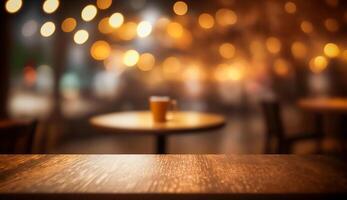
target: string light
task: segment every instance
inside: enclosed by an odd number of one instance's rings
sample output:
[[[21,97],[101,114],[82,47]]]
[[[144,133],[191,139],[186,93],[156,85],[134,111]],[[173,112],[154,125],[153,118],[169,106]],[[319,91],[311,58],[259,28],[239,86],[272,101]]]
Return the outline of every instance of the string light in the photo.
[[[309,64],[311,71],[315,73],[320,73],[326,69],[328,64],[328,60],[323,56],[318,56],[312,59],[311,60]]]
[[[174,10],[175,14],[180,15],[185,15],[188,11],[188,7],[186,3],[182,1],[178,1],[174,4],[173,8],[173,12]]]
[[[332,58],[338,57],[340,53],[340,49],[339,48],[336,44],[332,43],[329,43],[325,45],[324,48],[324,53],[327,57]]]
[[[101,33],[106,34],[112,33],[113,32],[113,28],[112,28],[109,23],[109,19],[110,18],[106,17],[102,19],[101,19],[99,23],[98,24],[98,29]]]
[[[58,8],[59,6],[59,0],[45,0],[44,4],[43,2],[43,7],[42,7],[44,12],[48,14],[54,13]]]
[[[114,15],[113,13],[109,19],[109,24],[112,26],[110,27],[116,28],[120,27],[123,23],[124,22],[124,18],[122,14],[120,13],[114,13]]]
[[[90,50],[90,53],[92,57],[96,60],[103,60],[107,59],[110,55],[111,51],[111,47],[110,46],[106,41],[100,40],[95,42],[94,42]]]
[[[200,26],[205,29],[211,29],[214,25],[214,19],[210,14],[204,13],[200,15],[198,21]]]
[[[97,7],[102,10],[108,9],[112,4],[112,0],[97,0],[96,3]]]
[[[62,23],[61,28],[63,31],[64,32],[72,32],[76,27],[77,23],[75,19],[73,18],[66,18]]]
[[[53,22],[49,21],[47,22],[45,22],[41,27],[40,32],[43,37],[48,37],[52,35],[55,31],[55,24]]]
[[[91,21],[92,20],[96,17],[97,13],[97,8],[93,5],[90,4],[83,8],[81,15],[82,19],[87,22]]]
[[[183,29],[182,25],[176,22],[172,22],[168,24],[167,28],[167,32],[170,36],[174,38],[178,38],[182,37],[184,29],[183,31]]]
[[[223,43],[219,48],[219,52],[222,57],[228,59],[232,58],[234,56],[235,52],[235,48],[232,44],[228,43]]]
[[[137,64],[138,68],[143,71],[148,71],[152,70],[155,64],[155,58],[152,54],[148,53],[144,53],[143,55],[142,53]]]
[[[15,13],[19,11],[21,8],[23,3],[22,0],[7,0],[6,5],[5,3],[5,8],[7,12],[11,13]]]
[[[216,13],[216,20],[219,25],[224,26],[232,25],[236,23],[237,21],[237,16],[235,12],[231,10],[222,8],[223,9],[219,9]]]
[[[149,36],[152,31],[152,27],[151,23],[150,23],[147,21],[143,21],[139,23],[137,27],[137,33],[139,37],[143,38]]]
[[[88,39],[89,37],[89,33],[85,30],[81,29],[83,30],[78,30],[74,35],[74,41],[76,44],[80,44],[80,45],[85,43]]]
[[[125,52],[123,59],[123,64],[129,67],[133,67],[132,66],[136,65],[139,59],[139,53],[135,50],[129,50]]]

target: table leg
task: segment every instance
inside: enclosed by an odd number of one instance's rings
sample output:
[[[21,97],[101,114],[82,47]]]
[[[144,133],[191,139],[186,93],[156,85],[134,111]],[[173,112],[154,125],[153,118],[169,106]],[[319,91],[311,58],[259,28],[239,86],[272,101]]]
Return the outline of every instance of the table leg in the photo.
[[[166,151],[166,139],[167,139],[165,135],[159,135],[158,137],[157,135],[156,142],[156,153],[159,154],[164,154],[168,153]]]

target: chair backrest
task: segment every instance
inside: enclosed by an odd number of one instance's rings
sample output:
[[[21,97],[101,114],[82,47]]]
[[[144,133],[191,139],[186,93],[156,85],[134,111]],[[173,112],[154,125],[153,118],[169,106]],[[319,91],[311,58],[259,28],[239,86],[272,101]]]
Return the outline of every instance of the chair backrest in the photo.
[[[33,143],[37,125],[37,120],[29,121],[6,120],[0,120],[0,154],[23,154],[32,153]]]
[[[284,138],[285,134],[284,132],[283,123],[281,115],[281,111],[280,104],[276,101],[269,101],[267,102],[262,102],[262,109],[265,122],[266,129],[267,133],[267,137],[276,137],[280,140]]]

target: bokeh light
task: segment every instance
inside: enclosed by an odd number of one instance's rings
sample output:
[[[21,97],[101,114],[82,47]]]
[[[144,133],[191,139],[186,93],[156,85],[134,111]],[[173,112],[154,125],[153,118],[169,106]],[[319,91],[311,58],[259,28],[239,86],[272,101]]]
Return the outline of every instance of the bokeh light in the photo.
[[[177,1],[173,6],[173,12],[174,10],[175,14],[180,15],[185,15],[188,11],[188,7],[186,3],[182,1]]]
[[[279,39],[275,37],[269,37],[266,41],[266,46],[269,52],[275,54],[280,52],[281,48],[281,43]]]
[[[235,12],[231,10],[223,8],[221,9],[219,9],[216,13],[216,20],[219,25],[224,26],[232,25],[236,23],[237,21],[237,16]]]
[[[84,21],[88,22],[92,20],[96,17],[97,13],[97,8],[93,5],[90,4],[83,8],[82,13],[81,11],[81,16]]]
[[[142,53],[137,64],[138,68],[142,71],[148,71],[152,70],[155,64],[155,58],[152,54],[148,53],[144,53],[143,55]]]
[[[6,11],[10,13],[14,13],[18,12],[21,8],[23,3],[22,0],[7,0],[5,6]]]
[[[167,28],[167,32],[170,36],[174,38],[178,38],[182,37],[184,29],[183,29],[182,25],[176,22],[172,22],[168,24]]]
[[[326,69],[328,64],[328,60],[323,56],[318,56],[312,59],[311,60],[309,64],[310,68],[310,70],[314,73],[320,73]]]
[[[306,57],[307,55],[307,50],[308,52],[306,45],[304,43],[297,41],[293,43],[291,47],[291,51],[294,57],[297,58],[301,59]]]
[[[55,24],[53,22],[49,21],[47,22],[45,22],[41,27],[40,32],[43,37],[48,37],[52,35],[55,31]]]
[[[137,33],[139,37],[143,38],[149,36],[152,31],[152,26],[150,22],[146,21],[143,21],[139,23],[137,27]]]
[[[42,7],[44,12],[50,14],[54,12],[58,9],[59,5],[59,0],[45,0]]]
[[[329,18],[324,21],[324,25],[327,30],[331,32],[337,32],[339,29],[339,24],[336,19],[330,18]]]
[[[31,66],[25,66],[23,71],[24,75],[24,81],[27,86],[33,86],[35,83],[37,78],[37,74],[35,69]]]
[[[107,42],[103,40],[99,40],[99,41],[94,42],[90,50],[90,53],[92,57],[96,60],[103,60],[107,59],[110,55],[111,51],[111,47],[110,46]]]
[[[98,30],[102,33],[104,34],[108,34],[113,32],[113,28],[110,26],[109,21],[109,17],[104,17],[106,18],[101,19],[98,24]]]
[[[296,12],[297,8],[295,3],[290,1],[289,1],[285,3],[284,8],[286,12],[290,14],[294,14]]]
[[[29,37],[33,36],[36,32],[38,28],[38,25],[36,21],[34,20],[30,20],[28,21],[23,25],[22,29],[22,33],[24,37]]]
[[[112,4],[112,0],[97,0],[96,3],[97,7],[102,10],[108,9]]]
[[[300,26],[300,27],[303,32],[308,34],[313,32],[314,27],[313,26],[311,22],[307,21],[303,21]]]
[[[234,56],[235,52],[235,48],[232,44],[228,43],[223,43],[219,48],[219,52],[222,57],[228,59],[232,58]]]
[[[169,78],[172,78],[172,75],[174,75],[178,73],[180,71],[181,67],[181,63],[179,59],[175,57],[172,56],[165,59],[162,64],[162,69],[165,76]]]
[[[340,49],[339,48],[336,44],[332,43],[329,43],[325,45],[324,48],[324,53],[327,57],[332,58],[338,57],[340,53]]]
[[[71,32],[76,28],[77,24],[76,20],[75,19],[70,17],[71,18],[66,18],[62,23],[61,28],[63,31],[64,32]]]
[[[124,24],[124,25],[117,29],[116,36],[123,40],[129,41],[130,40],[134,39],[137,33],[137,24],[134,22],[128,22]]]
[[[200,15],[198,19],[199,24],[202,28],[207,29],[211,29],[214,25],[214,20],[213,16],[207,13],[204,13]]]
[[[82,29],[80,30],[78,30],[74,35],[74,42],[77,44],[81,44],[85,43],[88,39],[89,38],[89,34],[86,30]]]
[[[123,59],[123,64],[129,67],[133,67],[132,66],[136,65],[139,59],[139,53],[135,50],[129,50],[125,52]]]
[[[276,75],[277,74],[279,76],[287,76],[289,73],[289,65],[287,61],[281,58],[279,58],[275,60],[274,63],[273,69]]]
[[[123,23],[124,22],[124,18],[122,14],[120,13],[114,13],[110,16],[109,21],[109,25],[110,23],[111,27],[115,28],[119,28]]]

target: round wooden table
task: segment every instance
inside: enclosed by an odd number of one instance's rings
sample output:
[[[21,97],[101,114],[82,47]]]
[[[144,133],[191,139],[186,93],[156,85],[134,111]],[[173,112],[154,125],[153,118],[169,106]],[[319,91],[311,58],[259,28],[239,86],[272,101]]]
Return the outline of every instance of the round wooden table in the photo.
[[[156,152],[160,154],[166,153],[166,144],[167,136],[171,134],[181,134],[220,128],[225,125],[225,118],[221,115],[197,112],[189,111],[183,112],[182,110],[167,114],[169,119],[166,123],[157,123],[153,122],[152,115],[150,111],[135,111],[133,112],[119,112],[96,116],[90,119],[90,122],[94,127],[104,131],[117,134],[122,133],[138,135],[145,134],[150,134],[156,136],[157,143],[156,144]]]

